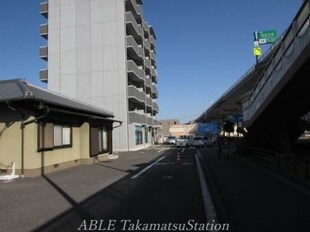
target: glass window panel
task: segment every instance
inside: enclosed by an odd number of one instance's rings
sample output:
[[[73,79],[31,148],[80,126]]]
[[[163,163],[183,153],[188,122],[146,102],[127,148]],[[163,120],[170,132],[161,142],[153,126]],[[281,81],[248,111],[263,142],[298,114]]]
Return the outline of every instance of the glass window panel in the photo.
[[[71,127],[67,126],[64,126],[62,129],[62,145],[70,145],[71,143]]]
[[[61,146],[62,144],[62,126],[58,125],[54,125],[54,146]]]
[[[143,142],[143,138],[142,127],[140,126],[136,126],[135,134],[136,136],[136,142],[137,146],[138,144],[142,144]]]
[[[102,144],[103,146],[102,145],[103,150],[108,150],[108,133],[107,128],[103,127],[102,130]]]

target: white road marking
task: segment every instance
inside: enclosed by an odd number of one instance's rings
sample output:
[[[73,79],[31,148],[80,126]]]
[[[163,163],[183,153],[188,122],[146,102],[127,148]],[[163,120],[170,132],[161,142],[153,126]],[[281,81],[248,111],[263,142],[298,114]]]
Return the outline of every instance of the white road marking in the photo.
[[[170,148],[163,148],[160,150],[156,152],[159,153],[165,150],[168,150]]]
[[[157,163],[156,166],[160,166],[163,165],[161,166],[168,165],[176,165],[176,162],[160,162],[162,163]],[[192,162],[182,162],[182,165],[194,165],[194,163]]]
[[[199,151],[196,151],[199,153],[195,155],[195,156],[200,183],[203,199],[206,217],[208,223],[213,223],[217,222],[217,217],[210,193],[209,189],[207,185],[203,170],[202,169],[200,161],[198,156],[200,156],[201,155]]]
[[[160,161],[166,157],[164,156],[163,156],[157,160],[145,168],[135,175],[130,178],[133,179],[134,179],[138,177],[143,173],[149,169]]]

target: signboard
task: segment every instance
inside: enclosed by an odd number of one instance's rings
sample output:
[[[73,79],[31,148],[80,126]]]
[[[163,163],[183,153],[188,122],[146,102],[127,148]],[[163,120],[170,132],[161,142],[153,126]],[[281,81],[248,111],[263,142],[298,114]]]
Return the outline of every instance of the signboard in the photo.
[[[199,124],[197,129],[200,134],[211,133],[218,133],[220,132],[220,128],[219,124],[215,122],[210,122],[212,123],[203,123]]]
[[[276,30],[269,30],[267,31],[262,31],[257,33],[257,37],[259,42],[259,44],[272,44],[276,42],[277,38],[277,34]]]

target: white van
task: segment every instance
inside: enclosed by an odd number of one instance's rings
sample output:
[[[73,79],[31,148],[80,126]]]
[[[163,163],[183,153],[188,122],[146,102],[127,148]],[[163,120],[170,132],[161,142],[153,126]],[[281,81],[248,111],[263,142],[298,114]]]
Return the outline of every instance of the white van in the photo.
[[[196,136],[192,135],[180,135],[177,139],[177,146],[181,147],[182,146],[191,146],[193,145],[194,137]]]

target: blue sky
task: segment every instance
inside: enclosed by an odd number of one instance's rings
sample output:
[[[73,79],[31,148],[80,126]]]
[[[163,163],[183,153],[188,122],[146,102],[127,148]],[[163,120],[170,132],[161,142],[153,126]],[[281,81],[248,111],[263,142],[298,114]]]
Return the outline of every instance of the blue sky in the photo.
[[[183,122],[195,119],[215,101],[256,62],[252,53],[253,45],[253,32],[274,29],[280,34],[288,27],[302,3],[302,0],[261,0],[257,1],[237,0],[143,0],[143,9],[145,18],[154,28],[157,35],[157,64],[159,97],[158,102],[160,110],[157,118],[162,119],[176,118]],[[40,46],[45,45],[46,41],[39,36],[39,25],[46,22],[39,12],[39,4],[42,0],[1,0],[0,9],[0,80],[15,78],[26,78],[30,83],[44,87],[46,85],[39,81],[39,70],[46,67],[46,63],[40,60],[38,54]]]

